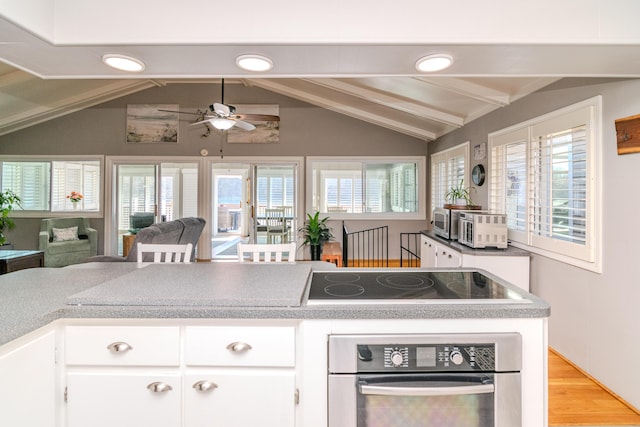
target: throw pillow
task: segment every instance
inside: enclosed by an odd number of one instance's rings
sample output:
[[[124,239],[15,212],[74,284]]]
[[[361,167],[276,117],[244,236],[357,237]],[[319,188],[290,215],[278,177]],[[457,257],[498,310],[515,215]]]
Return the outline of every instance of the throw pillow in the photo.
[[[53,237],[53,241],[56,242],[79,240],[78,233],[78,225],[73,227],[65,228],[52,228]]]

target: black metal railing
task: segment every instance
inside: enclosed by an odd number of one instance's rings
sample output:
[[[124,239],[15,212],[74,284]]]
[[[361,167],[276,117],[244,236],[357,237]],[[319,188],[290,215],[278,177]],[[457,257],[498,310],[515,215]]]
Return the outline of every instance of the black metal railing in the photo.
[[[400,267],[420,267],[420,237],[421,233],[400,233]]]
[[[343,265],[346,267],[388,267],[388,226],[385,226],[353,232],[349,233],[343,221]]]

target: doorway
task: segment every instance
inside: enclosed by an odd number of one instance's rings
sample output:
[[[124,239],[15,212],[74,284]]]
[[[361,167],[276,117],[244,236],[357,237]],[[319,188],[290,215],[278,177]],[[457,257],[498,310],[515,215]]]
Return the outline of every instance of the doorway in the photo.
[[[118,255],[126,256],[126,250],[123,242],[132,236],[140,229],[155,223],[169,221],[179,218],[193,216],[198,216],[198,164],[193,162],[115,162],[114,167],[114,176],[115,204],[113,208],[114,216],[110,229],[110,237],[112,242],[117,242],[114,249]]]
[[[278,237],[278,241],[287,241],[292,242],[296,240],[298,201],[298,175],[300,160],[291,162],[257,163],[236,162],[212,163],[211,228],[212,260],[237,260],[237,244],[241,242],[246,243],[268,243],[267,221],[266,214],[269,209],[277,208],[286,212],[285,222],[286,232]]]

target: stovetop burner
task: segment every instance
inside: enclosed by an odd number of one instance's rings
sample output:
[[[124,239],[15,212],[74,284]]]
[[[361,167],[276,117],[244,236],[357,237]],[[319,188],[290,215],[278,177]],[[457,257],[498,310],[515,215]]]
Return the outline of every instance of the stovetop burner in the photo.
[[[386,271],[363,271],[313,272],[309,295],[309,304],[360,303],[392,303],[441,302],[464,302],[468,300],[487,300],[509,302],[525,301],[521,296],[482,274],[474,271],[403,271],[390,272]]]

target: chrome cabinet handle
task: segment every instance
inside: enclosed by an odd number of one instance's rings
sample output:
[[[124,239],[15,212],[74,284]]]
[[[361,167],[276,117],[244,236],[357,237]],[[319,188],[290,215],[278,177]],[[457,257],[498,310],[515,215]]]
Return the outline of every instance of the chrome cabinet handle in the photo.
[[[173,390],[171,386],[165,383],[161,382],[154,382],[146,386],[148,387],[146,388],[155,393],[160,393],[167,392]]]
[[[214,390],[219,387],[218,386],[218,385],[212,382],[204,380],[197,382],[193,384],[193,387],[196,391],[201,392],[209,392]]]
[[[108,345],[107,349],[114,353],[119,353],[126,352],[134,349],[133,348],[132,346],[125,342],[115,342]]]
[[[234,342],[229,344],[226,348],[231,351],[236,352],[242,352],[247,351],[252,349],[251,345],[247,343],[241,342]]]

